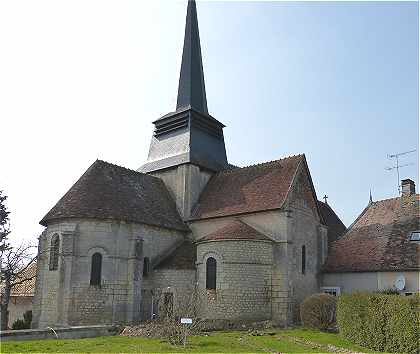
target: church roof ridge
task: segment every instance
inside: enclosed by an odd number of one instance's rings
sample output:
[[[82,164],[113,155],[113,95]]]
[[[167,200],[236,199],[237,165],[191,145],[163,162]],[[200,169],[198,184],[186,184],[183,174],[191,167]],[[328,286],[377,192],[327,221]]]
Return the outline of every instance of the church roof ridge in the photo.
[[[109,166],[123,170],[124,170],[133,174],[150,177],[151,178],[155,179],[159,179],[159,178],[133,169],[127,168],[127,167],[115,164],[101,159],[96,159],[96,160],[92,165],[92,166],[96,163],[98,162]]]
[[[264,168],[268,166],[273,165],[280,163],[285,162],[289,160],[296,159],[305,158],[305,154],[303,153],[304,154],[289,155],[291,156],[284,157],[279,159],[262,162],[244,166],[236,166],[233,168],[229,168],[221,171],[219,172],[225,174],[229,173],[232,173],[236,171],[248,169],[253,169]]]

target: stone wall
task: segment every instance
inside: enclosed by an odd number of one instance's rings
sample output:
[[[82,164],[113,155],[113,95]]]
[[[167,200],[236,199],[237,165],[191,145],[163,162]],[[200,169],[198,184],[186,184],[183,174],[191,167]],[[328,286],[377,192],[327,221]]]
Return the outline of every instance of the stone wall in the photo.
[[[287,255],[289,262],[288,272],[290,296],[291,301],[289,305],[289,321],[295,322],[299,321],[299,307],[303,300],[310,295],[319,291],[321,281],[320,276],[320,271],[325,252],[326,229],[321,225],[316,202],[311,187],[309,174],[304,165],[301,165],[299,169],[287,202],[289,211],[288,226],[288,240],[291,241],[288,246]],[[304,274],[302,271],[302,246],[305,246],[305,256],[306,260]]]
[[[151,226],[112,221],[74,219],[50,224],[40,239],[40,250],[41,260],[38,264],[36,291],[34,303],[34,328],[43,328],[47,326],[129,322],[138,320],[140,316],[140,304],[143,257],[148,257],[152,260],[172,248],[185,238],[182,232]],[[60,249],[59,268],[54,271],[49,270],[49,246],[51,238],[54,234],[60,235]],[[101,286],[90,286],[91,259],[95,251],[102,254]],[[136,244],[140,244],[141,254],[136,254]]]
[[[174,315],[179,316],[185,316],[185,305],[193,301],[192,298],[196,282],[196,271],[193,269],[157,269],[152,271],[149,275],[143,278],[142,295],[142,309],[141,320],[150,320],[153,313],[157,317],[162,316],[164,296],[165,293],[169,293],[173,294],[173,306]]]
[[[227,240],[225,241],[213,241],[198,243],[197,248],[198,282],[201,293],[207,298],[203,302],[203,317],[211,319],[221,319],[248,320],[253,321],[271,319],[271,288],[272,246],[271,241],[237,241]],[[210,256],[217,260],[216,290],[206,290],[206,262]]]
[[[159,178],[163,181],[176,203],[178,211],[183,219],[188,219],[193,208],[197,202],[202,191],[213,174],[209,171],[202,169],[198,166],[191,164],[185,164],[159,171],[155,171],[150,174]]]

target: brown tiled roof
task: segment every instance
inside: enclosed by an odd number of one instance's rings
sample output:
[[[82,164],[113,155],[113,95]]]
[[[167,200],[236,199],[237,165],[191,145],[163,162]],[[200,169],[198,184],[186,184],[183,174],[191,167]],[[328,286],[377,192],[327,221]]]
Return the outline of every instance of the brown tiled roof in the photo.
[[[181,270],[191,269],[195,269],[196,257],[196,248],[194,244],[189,240],[185,240],[181,245],[174,250],[169,256],[164,259],[157,265],[156,265],[155,269],[177,269]]]
[[[11,294],[12,297],[29,296],[33,296],[34,294],[35,289],[36,273],[37,267],[36,263],[32,263],[21,275],[22,280],[23,279],[28,279],[23,282],[12,287]]]
[[[229,240],[260,240],[271,241],[271,239],[256,230],[250,226],[239,220],[235,220],[227,225],[213,232],[198,240],[198,242],[206,241]]]
[[[274,161],[252,166],[222,171],[213,176],[202,193],[190,219],[201,219],[246,213],[267,210],[278,209],[282,207],[285,201],[299,165],[304,159],[304,155],[298,155]]]
[[[158,178],[105,162],[97,159],[71,188],[47,214],[39,224],[46,226],[49,222],[64,218],[84,218],[111,219],[132,222],[141,223],[185,231],[189,230],[181,219],[177,211],[175,203],[171,197],[163,182]]]
[[[419,230],[420,226],[419,201],[419,195],[412,195],[374,202],[368,206],[350,227],[346,234],[336,241],[332,243],[327,260],[324,268],[326,272],[347,272],[416,270],[420,269],[420,243],[408,240],[411,231]]]
[[[345,226],[341,220],[330,206],[326,203],[319,201],[318,202],[319,209],[322,217],[323,222],[328,228],[328,244],[336,240],[344,234],[346,230]]]

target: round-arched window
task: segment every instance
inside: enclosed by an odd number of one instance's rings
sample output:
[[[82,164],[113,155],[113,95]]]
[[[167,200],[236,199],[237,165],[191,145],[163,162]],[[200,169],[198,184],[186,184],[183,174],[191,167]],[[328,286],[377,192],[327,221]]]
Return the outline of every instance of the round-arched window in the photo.
[[[98,252],[97,252],[92,255],[91,262],[91,268],[90,285],[100,286],[101,284],[101,279],[102,259],[102,255]]]
[[[216,289],[216,282],[217,264],[216,259],[212,257],[209,257],[206,262],[206,289]]]

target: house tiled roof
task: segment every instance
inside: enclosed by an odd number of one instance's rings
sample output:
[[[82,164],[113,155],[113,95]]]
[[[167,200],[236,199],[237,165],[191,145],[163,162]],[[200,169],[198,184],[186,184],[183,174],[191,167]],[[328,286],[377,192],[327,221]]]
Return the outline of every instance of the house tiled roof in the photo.
[[[190,240],[186,240],[178,247],[167,257],[162,260],[159,264],[155,266],[155,269],[175,269],[182,270],[195,269],[196,255],[196,247]]]
[[[97,159],[81,177],[47,214],[39,224],[46,226],[50,222],[64,218],[83,218],[112,219],[158,226],[166,228],[187,231],[188,227],[182,221],[177,211],[175,203],[162,181],[158,178],[105,162]]]
[[[206,241],[229,240],[258,240],[271,241],[271,239],[256,230],[250,226],[239,220],[235,220],[227,225],[213,232],[198,240],[198,242]]]
[[[196,206],[192,214],[192,220],[240,214],[268,210],[278,209],[282,207],[285,201],[300,163],[305,159],[304,155],[298,155],[274,161],[242,168],[236,168],[222,171],[213,176],[202,193]]]
[[[22,297],[27,296],[29,297],[34,296],[36,276],[37,264],[33,263],[21,274],[21,278],[26,280],[19,284],[17,284],[12,287],[11,294],[12,297]]]
[[[323,223],[329,228],[327,233],[328,237],[328,244],[336,240],[344,234],[346,230],[345,226],[341,220],[330,206],[326,203],[319,201],[318,202],[319,209],[322,217]]]
[[[354,222],[344,236],[332,243],[324,269],[327,272],[353,272],[420,270],[420,243],[409,240],[410,232],[420,229],[419,194],[384,200],[371,203]]]

